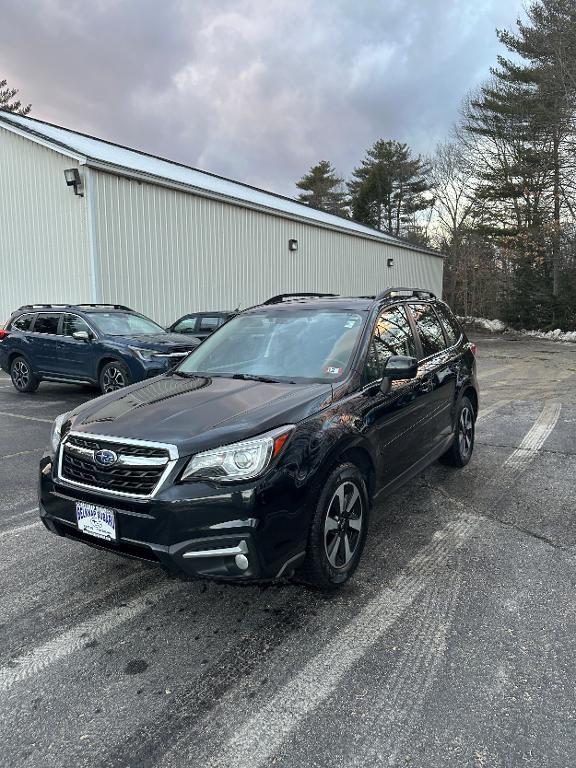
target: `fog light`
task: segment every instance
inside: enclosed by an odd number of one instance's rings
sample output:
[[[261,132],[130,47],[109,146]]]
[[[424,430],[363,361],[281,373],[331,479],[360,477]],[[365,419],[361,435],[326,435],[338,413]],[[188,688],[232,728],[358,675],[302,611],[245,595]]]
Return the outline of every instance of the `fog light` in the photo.
[[[235,556],[235,564],[240,570],[245,571],[249,566],[249,562],[247,557],[243,554],[239,554]]]

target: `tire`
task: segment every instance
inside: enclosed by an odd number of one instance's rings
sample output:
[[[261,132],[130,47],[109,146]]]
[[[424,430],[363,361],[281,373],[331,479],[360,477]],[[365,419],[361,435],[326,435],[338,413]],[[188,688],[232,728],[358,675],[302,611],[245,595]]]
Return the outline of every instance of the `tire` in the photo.
[[[114,359],[103,366],[99,376],[99,382],[100,388],[103,394],[113,392],[128,386],[131,382],[130,372],[125,364]]]
[[[449,450],[441,457],[441,461],[450,466],[461,468],[467,465],[471,459],[474,447],[475,431],[475,413],[471,402],[467,397],[463,397],[460,403],[456,418],[456,429],[453,442]]]
[[[369,503],[365,479],[358,467],[351,463],[342,463],[333,469],[314,498],[311,524],[306,558],[299,575],[303,582],[315,588],[330,591],[337,589],[346,583],[357,568],[365,544],[368,526]]]
[[[13,385],[18,392],[23,393],[31,393],[37,390],[40,382],[37,376],[33,374],[32,369],[28,361],[23,356],[18,356],[11,361],[10,370],[10,374]]]

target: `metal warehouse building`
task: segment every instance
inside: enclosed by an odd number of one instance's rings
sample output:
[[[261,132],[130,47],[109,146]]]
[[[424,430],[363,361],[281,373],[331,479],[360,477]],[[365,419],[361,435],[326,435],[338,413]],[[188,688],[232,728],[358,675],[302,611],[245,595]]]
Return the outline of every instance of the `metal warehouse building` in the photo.
[[[316,291],[355,295],[371,294],[389,285],[416,285],[441,294],[443,257],[353,222],[315,210],[290,199],[40,121],[0,111],[0,323],[21,304],[101,302],[127,304],[166,325],[185,312],[250,306],[280,292]]]

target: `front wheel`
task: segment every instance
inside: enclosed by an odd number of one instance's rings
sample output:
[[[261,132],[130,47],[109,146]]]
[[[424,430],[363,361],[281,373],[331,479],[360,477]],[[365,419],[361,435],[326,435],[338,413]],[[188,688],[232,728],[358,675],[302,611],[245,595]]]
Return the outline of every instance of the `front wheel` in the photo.
[[[18,392],[25,393],[31,393],[37,390],[39,384],[39,380],[33,373],[29,363],[24,357],[18,356],[12,362],[10,368],[10,374],[13,385]]]
[[[330,474],[316,500],[311,525],[306,559],[303,565],[301,574],[303,581],[317,588],[325,590],[333,590],[343,585],[352,575],[358,566],[365,543],[367,533],[369,505],[365,479],[358,467],[351,463],[343,463],[336,467]]]
[[[475,413],[471,402],[467,397],[463,397],[456,416],[456,424],[454,438],[451,448],[441,457],[443,463],[460,468],[466,466],[470,460],[474,449],[475,431]]]
[[[99,382],[102,393],[106,394],[123,388],[127,386],[131,383],[129,370],[122,362],[116,361],[112,361],[104,365],[100,373]]]

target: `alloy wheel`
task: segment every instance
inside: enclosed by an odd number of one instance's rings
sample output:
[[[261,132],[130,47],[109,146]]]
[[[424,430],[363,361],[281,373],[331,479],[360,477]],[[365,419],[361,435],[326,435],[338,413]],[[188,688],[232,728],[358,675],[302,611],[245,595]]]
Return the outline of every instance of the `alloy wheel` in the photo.
[[[22,360],[18,360],[12,367],[12,378],[13,382],[18,389],[24,389],[28,386],[30,379],[30,370],[26,362]]]
[[[473,416],[469,408],[466,405],[461,411],[459,421],[459,427],[458,436],[460,452],[463,458],[467,458],[472,449],[474,428]]]
[[[104,372],[102,380],[103,384],[102,388],[104,393],[109,393],[120,389],[126,386],[126,381],[123,373],[117,366],[109,366]]]
[[[354,482],[348,480],[341,483],[334,493],[329,505],[324,528],[324,543],[326,555],[331,566],[337,569],[345,569],[350,563],[360,542],[364,520],[364,512],[361,492]]]

